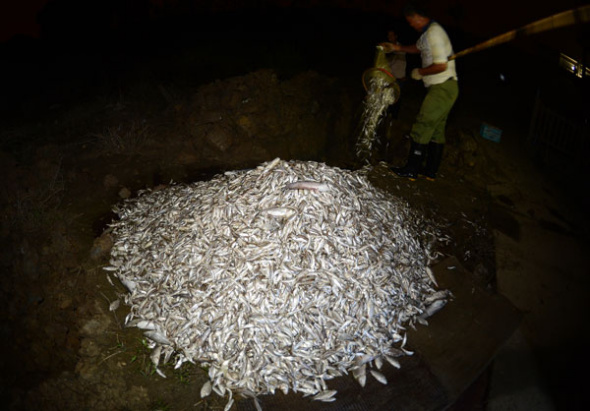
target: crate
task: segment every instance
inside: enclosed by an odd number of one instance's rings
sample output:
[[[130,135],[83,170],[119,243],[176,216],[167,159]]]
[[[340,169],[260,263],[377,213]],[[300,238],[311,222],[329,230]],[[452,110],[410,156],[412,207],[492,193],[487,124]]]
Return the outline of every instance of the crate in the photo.
[[[502,133],[502,130],[498,128],[486,123],[482,123],[481,127],[480,128],[480,135],[484,138],[494,142],[500,142],[501,137]]]

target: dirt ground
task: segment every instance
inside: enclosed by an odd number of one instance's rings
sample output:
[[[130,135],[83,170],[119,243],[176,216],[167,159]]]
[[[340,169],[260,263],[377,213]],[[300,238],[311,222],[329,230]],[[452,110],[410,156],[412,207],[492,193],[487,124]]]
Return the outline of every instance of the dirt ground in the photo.
[[[311,70],[285,74],[262,68],[192,85],[144,75],[122,84],[115,93],[96,94],[39,109],[27,108],[5,119],[2,130],[2,223],[1,227],[2,373],[1,407],[16,410],[221,410],[227,400],[213,396],[201,400],[199,391],[207,373],[196,367],[163,367],[167,380],[155,375],[144,339],[138,330],[123,328],[126,306],[110,311],[109,307],[125,289],[118,283],[111,285],[101,267],[108,261],[109,237],[102,234],[114,216],[112,206],[149,186],[206,179],[223,170],[249,168],[274,158],[322,161],[335,166],[353,168],[354,133],[364,92],[358,76],[334,77]],[[438,181],[410,181],[396,177],[386,165],[403,163],[409,142],[404,137],[417,111],[424,90],[417,83],[406,88],[399,119],[386,118],[379,132],[390,139],[389,149],[376,157],[370,177],[375,185],[407,200],[416,209],[443,222],[453,241],[439,251],[457,257],[484,290],[503,293],[524,315],[521,332],[533,353],[543,389],[556,409],[576,409],[582,382],[571,375],[586,370],[588,329],[582,318],[589,308],[585,296],[588,283],[588,228],[583,201],[561,184],[558,177],[536,166],[526,154],[527,109],[511,88],[477,88],[467,80],[449,122],[445,153]],[[483,391],[462,409],[479,409],[519,387]],[[479,127],[484,120],[503,127],[500,144],[480,138]],[[486,99],[507,104],[492,111]]]

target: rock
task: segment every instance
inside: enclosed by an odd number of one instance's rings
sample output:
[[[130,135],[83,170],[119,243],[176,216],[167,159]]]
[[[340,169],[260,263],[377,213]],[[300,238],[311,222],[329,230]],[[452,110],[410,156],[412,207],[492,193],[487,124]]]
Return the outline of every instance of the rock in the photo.
[[[75,371],[80,377],[85,380],[92,380],[97,373],[97,365],[92,361],[85,360],[81,360],[76,364]]]
[[[66,295],[64,294],[60,294],[59,302],[58,305],[59,309],[63,310],[68,308],[70,307],[72,303],[72,299]]]
[[[91,319],[84,324],[81,328],[80,333],[87,336],[100,335],[104,333],[108,328],[111,322],[111,318],[105,315],[99,315],[101,316],[96,316]]]
[[[101,350],[93,339],[85,338],[81,340],[81,344],[80,348],[79,353],[82,357],[96,357],[101,354]]]
[[[110,251],[113,245],[113,240],[109,233],[105,233],[101,235],[101,236],[94,240],[90,255],[93,260],[97,261],[109,256]]]
[[[225,152],[233,145],[235,132],[229,127],[222,124],[216,123],[218,124],[213,124],[207,128],[205,136],[208,143],[219,152]]]
[[[129,198],[131,196],[131,192],[128,188],[124,187],[122,188],[121,188],[118,194],[120,198],[125,199]]]

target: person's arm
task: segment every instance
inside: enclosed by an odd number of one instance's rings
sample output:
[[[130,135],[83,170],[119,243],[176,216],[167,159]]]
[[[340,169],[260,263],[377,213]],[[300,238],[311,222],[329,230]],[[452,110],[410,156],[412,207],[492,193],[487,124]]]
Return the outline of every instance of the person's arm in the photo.
[[[421,80],[425,76],[437,74],[444,71],[447,67],[447,62],[443,63],[434,63],[427,67],[421,68],[414,68],[411,72],[411,78],[415,80]]]
[[[445,63],[435,63],[427,67],[415,69],[422,76],[437,74],[446,70],[447,66],[447,65],[446,61]]]
[[[412,54],[416,54],[420,52],[416,46],[417,45],[409,45],[405,46],[403,45],[395,44],[388,42],[378,44],[383,48],[386,53],[394,52],[395,51],[403,52]]]

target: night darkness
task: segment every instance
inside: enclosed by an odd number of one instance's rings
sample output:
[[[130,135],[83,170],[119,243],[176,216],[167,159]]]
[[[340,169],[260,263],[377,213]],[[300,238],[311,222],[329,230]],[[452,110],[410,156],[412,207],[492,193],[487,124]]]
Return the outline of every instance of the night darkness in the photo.
[[[84,93],[87,88],[119,80],[124,73],[190,52],[215,47],[221,54],[234,56],[232,64],[215,63],[221,59],[209,59],[209,63],[194,67],[178,62],[176,67],[167,68],[167,72],[197,70],[200,83],[262,67],[272,66],[282,71],[313,69],[332,74],[354,75],[367,66],[372,52],[365,44],[378,42],[389,27],[399,30],[401,42],[412,43],[417,36],[402,19],[399,11],[404,1],[348,2],[259,2],[254,6],[248,2],[150,1],[110,1],[82,4],[78,2],[61,0],[48,2],[38,1],[19,6],[2,6],[3,26],[1,51],[4,56],[3,96],[0,107],[12,112],[22,99],[41,98],[49,106]],[[577,1],[556,4],[521,1],[518,5],[496,2],[493,7],[474,6],[457,0],[432,3],[429,9],[452,35],[456,52],[494,36],[547,16],[583,4]],[[587,58],[587,28],[578,26],[539,34],[482,55],[477,55],[461,64],[465,74],[469,77],[472,63],[478,71],[480,62],[494,70],[513,71],[519,82],[534,82],[555,64],[556,55],[563,51],[577,59]],[[286,49],[292,51],[293,60],[280,61]],[[508,59],[496,54],[504,51],[516,54]],[[68,80],[77,84],[70,88]],[[533,73],[526,72],[534,65]],[[331,59],[325,58],[327,49]]]
[[[223,409],[225,399],[202,399],[197,395],[205,376],[201,369],[182,369],[163,382],[149,370],[149,356],[141,335],[123,327],[123,308],[111,313],[108,304],[119,296],[100,267],[107,265],[111,245],[107,230],[114,205],[143,189],[207,179],[226,170],[249,169],[277,157],[287,160],[317,161],[348,169],[357,169],[353,146],[365,93],[360,76],[374,63],[375,47],[393,28],[402,44],[413,44],[418,37],[400,13],[405,1],[334,1],[34,0],[0,7],[0,116],[1,224],[0,339],[2,343],[0,409],[94,410]],[[395,389],[378,391],[384,402],[359,402],[358,409],[388,410],[395,398],[422,398],[425,409],[502,411],[537,403],[533,409],[582,410],[587,379],[589,330],[586,323],[590,241],[588,178],[590,149],[588,77],[571,74],[590,65],[588,22],[528,36],[456,59],[461,91],[447,124],[447,140],[439,179],[411,182],[395,177],[388,167],[406,161],[409,143],[403,135],[409,132],[426,91],[420,82],[406,81],[397,118],[387,117],[378,132],[385,140],[371,164],[371,183],[405,200],[418,211],[445,222],[452,241],[440,251],[456,258],[470,276],[465,280],[490,298],[501,295],[522,313],[521,325],[505,346],[509,333],[457,394],[442,384],[433,391],[413,389],[409,377]],[[555,2],[442,0],[425,2],[430,14],[446,28],[456,52],[555,13],[585,5],[581,0]],[[404,377],[435,373],[419,354],[407,365]],[[500,143],[481,136],[483,123],[503,130]],[[419,55],[408,55],[408,69],[421,65]],[[251,403],[239,402],[231,409],[250,410]],[[280,402],[266,409],[291,409]],[[314,401],[309,410],[322,408]],[[347,402],[354,394],[341,394]]]

